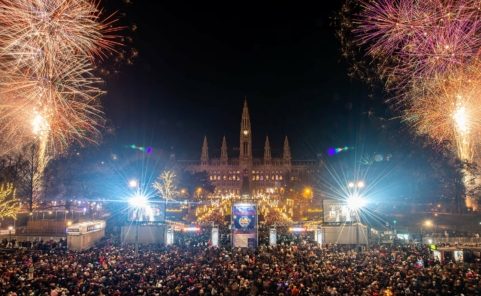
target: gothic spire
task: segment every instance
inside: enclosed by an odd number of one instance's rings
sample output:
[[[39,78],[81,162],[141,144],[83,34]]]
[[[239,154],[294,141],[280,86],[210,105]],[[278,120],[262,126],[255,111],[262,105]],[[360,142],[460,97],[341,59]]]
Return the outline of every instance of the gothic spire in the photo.
[[[250,163],[252,160],[252,145],[251,126],[249,112],[247,102],[245,98],[243,109],[241,121],[240,142],[240,160],[245,163]]]
[[[269,165],[272,159],[271,154],[270,144],[268,136],[266,136],[265,144],[264,149],[264,163]]]
[[[247,100],[245,97],[243,108],[242,117],[241,128],[244,132],[244,130],[249,130],[250,132],[250,119],[248,107]]]
[[[224,135],[222,142],[221,151],[220,161],[221,159],[221,164],[227,164],[228,162],[228,154],[226,138]]]
[[[208,145],[207,138],[208,137],[204,136],[203,145],[202,144],[201,161],[201,165],[207,165],[209,160],[208,151]]]
[[[291,153],[288,140],[288,137],[286,136],[284,141],[283,154],[283,161],[284,165],[290,165],[291,163]]]

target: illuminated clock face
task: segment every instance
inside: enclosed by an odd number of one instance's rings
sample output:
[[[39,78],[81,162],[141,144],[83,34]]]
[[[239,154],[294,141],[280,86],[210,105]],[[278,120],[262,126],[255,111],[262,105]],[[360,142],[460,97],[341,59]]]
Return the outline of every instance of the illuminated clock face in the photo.
[[[249,133],[249,131],[248,130],[244,130],[243,133],[243,134],[247,136]]]

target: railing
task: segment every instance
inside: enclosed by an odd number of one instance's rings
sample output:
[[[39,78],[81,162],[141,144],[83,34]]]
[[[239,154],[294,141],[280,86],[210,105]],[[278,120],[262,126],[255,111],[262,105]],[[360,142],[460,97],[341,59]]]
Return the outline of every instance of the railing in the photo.
[[[466,244],[477,245],[481,244],[481,238],[477,237],[424,237],[423,239],[423,243],[428,244]]]

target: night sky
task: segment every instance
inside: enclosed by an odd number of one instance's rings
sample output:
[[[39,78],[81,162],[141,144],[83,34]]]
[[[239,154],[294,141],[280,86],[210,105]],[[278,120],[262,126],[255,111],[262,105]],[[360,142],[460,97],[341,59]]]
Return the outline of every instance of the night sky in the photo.
[[[121,24],[129,27],[123,33],[133,39],[121,50],[139,52],[132,63],[105,60],[101,67],[110,71],[105,77],[106,94],[103,99],[108,124],[103,142],[97,146],[90,146],[82,150],[72,149],[72,155],[50,163],[51,172],[70,171],[73,179],[97,183],[98,196],[113,196],[111,188],[123,188],[128,179],[137,176],[147,184],[154,180],[162,170],[170,166],[169,157],[174,153],[177,160],[199,160],[203,137],[208,136],[210,158],[219,157],[222,135],[226,135],[230,157],[237,157],[241,115],[244,97],[248,100],[253,131],[253,154],[262,158],[265,136],[269,135],[273,157],[281,157],[284,136],[289,137],[294,160],[322,158],[324,166],[316,181],[322,190],[328,190],[347,180],[360,176],[377,191],[378,200],[390,207],[410,201],[423,204],[443,199],[453,201],[452,197],[459,192],[456,180],[460,180],[453,155],[412,135],[409,130],[384,103],[389,96],[382,89],[348,76],[349,65],[342,59],[333,19],[340,8],[341,1],[320,2],[292,6],[280,3],[268,4],[211,5],[205,2],[153,1],[103,0],[106,14],[117,11]],[[329,147],[350,147],[347,151],[331,156],[326,155]],[[154,148],[151,154],[129,148],[131,144]],[[346,180],[332,180],[332,172],[343,176]]]
[[[332,18],[340,7],[341,1],[316,2],[300,5],[269,3],[210,4],[206,2],[162,1],[141,1],[125,2],[110,0],[103,3],[108,11],[119,11],[122,23],[136,27],[135,32],[126,31],[134,39],[130,45],[140,53],[132,65],[119,66],[119,74],[108,76],[105,87],[109,93],[103,98],[106,114],[115,130],[115,135],[108,135],[99,149],[117,149],[127,144],[151,146],[160,151],[174,151],[178,158],[198,159],[203,136],[207,134],[211,154],[218,155],[222,136],[226,134],[230,150],[238,146],[240,118],[244,97],[248,98],[254,139],[254,153],[261,157],[265,136],[269,135],[274,155],[281,153],[283,136],[288,135],[295,157],[303,159],[315,157],[331,146],[360,145],[377,147],[378,143],[370,143],[372,134],[376,135],[376,130],[371,128],[367,112],[374,111],[376,116],[384,117],[383,97],[369,98],[370,90],[363,82],[348,78],[346,65],[341,58],[339,43],[336,39]]]

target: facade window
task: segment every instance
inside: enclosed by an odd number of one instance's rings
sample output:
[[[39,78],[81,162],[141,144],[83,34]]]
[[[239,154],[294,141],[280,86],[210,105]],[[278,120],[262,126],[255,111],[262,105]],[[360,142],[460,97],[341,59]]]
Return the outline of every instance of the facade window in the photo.
[[[279,177],[279,180],[283,180],[283,176],[281,174]]]
[[[265,180],[264,179],[263,175],[261,175],[260,178],[261,181]]]

